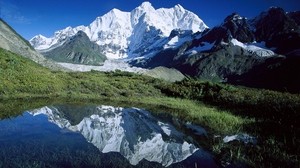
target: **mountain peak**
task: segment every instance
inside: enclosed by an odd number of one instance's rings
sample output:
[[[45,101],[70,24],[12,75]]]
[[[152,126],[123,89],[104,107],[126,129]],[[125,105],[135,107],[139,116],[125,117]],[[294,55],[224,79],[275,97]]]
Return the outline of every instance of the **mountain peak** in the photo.
[[[73,29],[71,28],[73,27],[69,26],[64,29],[65,31],[69,31]]]
[[[232,14],[226,17],[224,21],[225,22],[231,21],[235,22],[236,21],[242,20],[245,18],[241,16],[237,13],[232,13]]]
[[[136,8],[138,11],[142,11],[142,13],[146,12],[155,11],[155,9],[150,2],[146,1],[144,2],[139,6]]]
[[[96,21],[97,20],[102,20],[100,19],[104,17],[111,18],[115,18],[113,17],[120,18],[124,18],[124,16],[126,12],[124,12],[116,8],[114,8],[107,13],[101,17],[97,17]],[[118,18],[117,20],[119,20]]]
[[[179,4],[178,4],[174,6],[174,8],[180,10],[180,11],[184,11],[185,9]]]
[[[40,34],[37,35],[31,39],[35,38],[42,39],[46,39],[46,37]]]
[[[114,8],[109,12],[112,13],[116,13],[114,14],[122,13],[122,11],[116,8]]]
[[[86,27],[77,27],[73,28],[69,27],[59,31],[56,31],[53,37],[51,37],[47,40],[30,41],[36,49],[42,50],[47,49],[51,50],[65,42],[70,37],[75,35],[80,30],[84,31],[90,39],[91,41],[95,42],[102,47],[103,53],[112,59],[123,58],[127,57],[136,53],[143,54],[147,47],[152,45],[159,40],[161,40],[168,37],[173,29],[192,30],[193,32],[202,31],[207,28],[203,21],[195,14],[186,10],[179,4],[172,8],[161,8],[156,10],[151,4],[150,2],[146,1],[134,9],[130,12],[121,11],[118,9],[113,9],[102,16],[96,18],[96,20]]]
[[[267,12],[271,15],[278,15],[276,16],[281,15],[285,15],[285,11],[281,8],[279,7],[275,7],[273,6],[272,8],[271,6]]]
[[[148,1],[146,1],[142,3],[139,7],[144,8],[142,9],[146,9],[153,8],[152,4]]]
[[[80,30],[72,37],[82,37],[88,39],[89,39],[86,33],[81,30]]]
[[[254,42],[255,38],[250,25],[248,23],[247,18],[243,17],[236,13],[232,13],[232,14],[228,16],[225,18],[223,23],[219,26],[215,27],[205,35],[205,39],[209,41],[209,42],[218,41],[218,43],[223,41],[227,43],[227,42],[231,41],[232,38],[236,39],[241,42],[246,43]]]
[[[285,11],[281,8],[276,6],[272,6],[268,9],[271,10],[280,10]]]

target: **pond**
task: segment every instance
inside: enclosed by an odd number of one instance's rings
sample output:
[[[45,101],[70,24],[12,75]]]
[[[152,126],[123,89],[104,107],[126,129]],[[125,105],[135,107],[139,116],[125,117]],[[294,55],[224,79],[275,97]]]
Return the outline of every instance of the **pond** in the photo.
[[[188,123],[180,124],[176,124],[165,118],[145,110],[136,108],[125,108],[101,105],[54,105],[32,110],[29,110],[16,117],[7,119],[0,120],[0,167],[217,167],[217,166],[211,155],[202,148],[193,137],[205,137],[207,132],[202,128]]]

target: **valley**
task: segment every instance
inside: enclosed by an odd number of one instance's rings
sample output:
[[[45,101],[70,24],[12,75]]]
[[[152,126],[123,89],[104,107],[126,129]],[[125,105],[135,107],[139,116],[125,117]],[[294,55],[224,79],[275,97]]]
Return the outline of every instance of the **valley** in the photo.
[[[110,105],[145,108],[154,112],[159,112],[163,115],[178,117],[187,122],[191,121],[195,124],[203,126],[209,133],[205,141],[201,140],[204,144],[205,149],[213,153],[220,165],[230,161],[233,165],[242,163],[250,166],[258,163],[262,166],[270,166],[269,163],[275,163],[281,165],[297,165],[297,158],[292,159],[298,152],[299,129],[296,125],[299,116],[300,102],[298,94],[283,93],[271,91],[245,88],[189,80],[182,82],[171,83],[154,78],[128,72],[117,71],[113,72],[100,72],[96,71],[86,72],[53,72],[25,58],[1,49],[1,80],[0,89],[1,97],[0,110],[1,118],[10,118],[14,115],[18,116],[25,110],[42,107],[46,105],[59,104],[66,102],[74,104],[95,103],[101,102]],[[224,136],[245,132],[251,134],[259,140],[258,146],[252,147],[242,143],[225,144],[215,136]],[[273,162],[264,162],[264,157],[271,157]]]
[[[179,5],[169,9],[165,8],[155,9],[148,1],[129,12],[125,12],[115,9],[98,18],[88,26],[69,27],[56,31],[52,37],[47,38],[41,35],[37,35],[30,40],[31,45],[49,59],[60,62],[90,65],[102,65],[105,59],[123,61],[133,67],[149,69],[162,66],[176,69],[184,75],[194,78],[238,85],[299,93],[300,80],[297,74],[299,70],[298,64],[300,63],[299,54],[300,32],[297,20],[289,13],[278,7],[272,7],[253,18],[247,18],[235,13],[228,15],[220,25],[210,28],[198,16]],[[80,39],[77,33],[81,34]],[[163,23],[162,18],[167,23]],[[274,27],[268,25],[272,23]]]
[[[98,167],[103,163],[109,167],[115,161],[117,167],[121,165],[143,167],[190,167],[207,162],[209,167],[299,167],[300,131],[298,118],[300,118],[300,65],[300,30],[297,12],[285,12],[282,8],[272,7],[253,18],[248,19],[236,13],[229,14],[218,26],[210,28],[195,14],[179,5],[169,8],[155,9],[150,2],[145,2],[128,13],[115,8],[102,16],[97,17],[89,26],[69,27],[56,31],[52,37],[38,35],[27,41],[3,20],[0,20],[0,124],[4,123],[0,129],[7,131],[0,141],[8,143],[5,138],[10,131],[5,124],[10,120],[17,120],[24,117],[37,124],[42,120],[48,129],[54,125],[61,130],[48,133],[68,139],[71,143],[80,143],[85,151],[78,153],[64,148],[65,156],[61,152],[55,151],[61,158],[48,155],[51,160],[46,160],[48,165],[43,165],[43,156],[33,163],[26,159],[28,147],[20,148],[24,153],[17,164],[33,167],[35,163],[41,167],[64,165],[64,158],[66,166],[91,165]],[[90,156],[92,160],[77,159],[79,165],[72,165],[72,156]],[[202,149],[205,155],[203,163],[194,161],[201,155]],[[155,155],[155,149],[162,146],[162,156]],[[0,158],[15,162],[3,153]],[[205,131],[205,135],[199,135],[199,130]],[[45,134],[41,129],[37,137]],[[38,151],[50,152],[41,147]],[[16,154],[15,144],[11,148]],[[4,147],[9,153],[10,147]],[[0,161],[0,167],[6,163]],[[74,141],[67,138],[76,137]]]

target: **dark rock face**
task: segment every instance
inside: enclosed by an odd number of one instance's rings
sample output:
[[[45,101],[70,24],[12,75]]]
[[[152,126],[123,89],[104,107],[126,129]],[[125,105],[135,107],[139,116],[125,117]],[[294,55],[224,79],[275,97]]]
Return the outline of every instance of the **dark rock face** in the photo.
[[[83,31],[79,31],[77,34],[67,40],[63,45],[56,48],[50,51],[42,53],[42,54],[51,59],[59,62],[74,63],[84,64],[95,65],[99,65],[103,63],[107,58],[103,55],[101,53],[101,47],[97,45],[97,44],[90,41],[88,37]]]
[[[228,42],[229,42],[229,39],[231,34],[229,30],[224,27],[215,27],[209,31],[205,34],[204,33],[203,37],[199,39],[199,41],[213,43],[211,42],[215,42],[220,43],[221,41]]]
[[[210,42],[210,43],[216,41],[216,44],[218,44],[222,41],[227,43],[233,38],[237,39],[239,41],[244,43],[253,42],[255,39],[254,35],[246,18],[242,17],[235,13],[232,14],[225,18],[224,22],[219,26],[215,27],[206,33],[201,39],[201,41]]]
[[[299,43],[300,45],[300,31],[299,27],[296,22],[285,13],[283,9],[275,7],[271,8],[266,12],[261,13],[260,15],[251,21],[253,26],[254,28],[255,26],[255,36],[257,41],[265,41],[267,46],[271,48],[272,47],[276,48],[276,52],[280,54],[287,54],[287,53],[300,48]]]
[[[169,36],[169,39],[171,39],[176,36],[181,36],[189,34],[191,34],[189,35],[193,34],[192,30],[185,30],[175,29],[173,30],[172,30]]]
[[[295,12],[290,12],[286,15],[289,17],[294,20],[297,25],[300,26],[300,11],[293,11]]]
[[[234,38],[241,42],[246,43],[253,42],[255,39],[254,35],[248,23],[246,18],[242,17],[235,13],[232,13],[234,14],[228,16],[224,21],[223,25],[221,26],[224,27],[229,31],[232,38]]]
[[[196,61],[193,65],[194,67],[198,69],[196,72],[195,76],[198,76],[203,79],[208,80],[227,82],[228,80],[231,76],[240,75],[245,73],[249,71],[254,66],[258,64],[259,64],[265,60],[265,58],[262,58],[258,59],[255,57],[245,57],[244,55],[246,51],[240,49],[239,47],[235,46],[229,46],[231,47],[226,47],[215,52],[211,53],[206,56],[204,55],[201,59]],[[189,58],[188,61],[189,63],[191,58]]]

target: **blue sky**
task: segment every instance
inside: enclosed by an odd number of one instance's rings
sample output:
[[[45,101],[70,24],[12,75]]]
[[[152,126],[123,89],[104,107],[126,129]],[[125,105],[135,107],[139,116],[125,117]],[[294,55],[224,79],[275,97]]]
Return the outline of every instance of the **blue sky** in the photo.
[[[28,40],[34,36],[34,35],[41,34],[47,37],[52,36],[56,30],[59,30],[69,26],[89,25],[96,17],[101,16],[113,8],[117,8],[123,11],[130,11],[141,4],[144,0],[110,0],[106,1],[102,0],[24,0],[0,0],[0,17],[13,27],[16,31]],[[207,0],[147,0],[156,8],[164,7],[169,8],[174,6],[177,4],[181,4],[186,9],[195,13],[210,27],[220,24],[226,16],[234,12],[236,12],[245,17],[252,18],[272,6],[277,6],[281,7],[286,11],[291,11],[300,10],[300,0]]]

